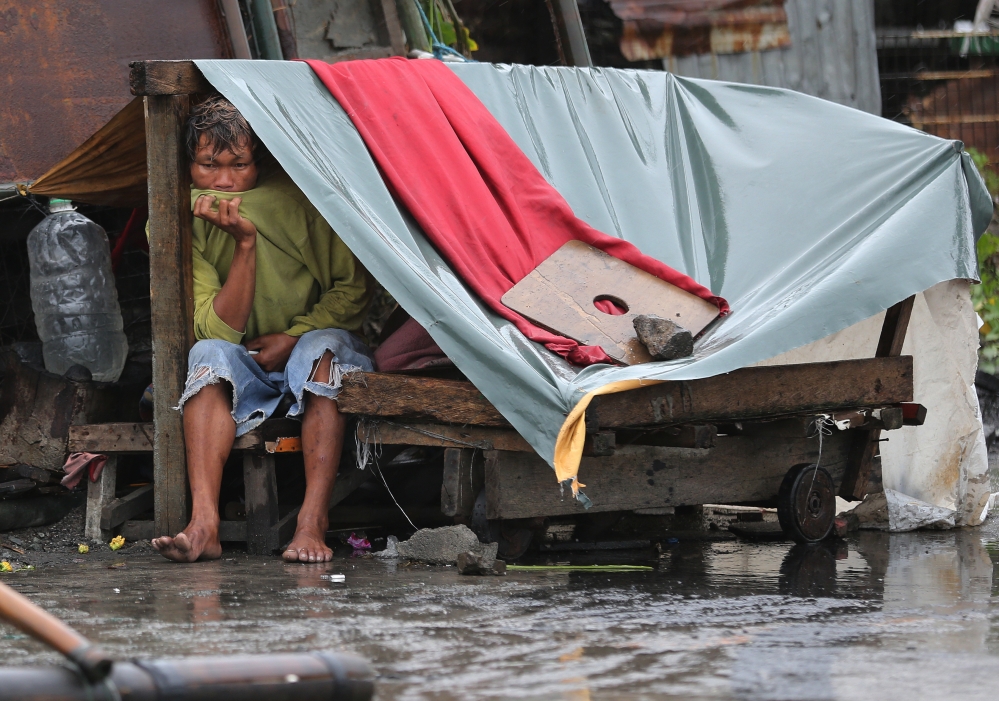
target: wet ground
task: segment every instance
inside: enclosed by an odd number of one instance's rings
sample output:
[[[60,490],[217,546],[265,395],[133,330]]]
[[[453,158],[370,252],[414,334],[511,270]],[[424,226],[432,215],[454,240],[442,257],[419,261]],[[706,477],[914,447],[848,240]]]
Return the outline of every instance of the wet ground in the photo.
[[[379,673],[377,691],[379,699],[865,699],[995,699],[999,682],[999,519],[979,529],[902,534],[862,533],[833,548],[802,550],[785,543],[682,542],[669,547],[652,572],[516,571],[505,577],[461,577],[455,570],[342,557],[327,565],[302,566],[232,553],[219,562],[175,566],[139,547],[124,554],[94,552],[93,557],[60,555],[2,579],[123,658],[325,649],[353,651],[371,660]],[[8,628],[0,630],[0,658],[7,664],[37,664],[57,661],[39,645]],[[346,583],[326,582],[320,574],[345,573]]]

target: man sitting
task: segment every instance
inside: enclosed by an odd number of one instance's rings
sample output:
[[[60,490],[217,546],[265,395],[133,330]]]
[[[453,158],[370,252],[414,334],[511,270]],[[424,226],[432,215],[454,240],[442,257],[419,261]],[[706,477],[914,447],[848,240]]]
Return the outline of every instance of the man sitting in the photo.
[[[191,521],[181,534],[154,539],[151,544],[168,559],[186,562],[221,557],[218,504],[223,470],[235,438],[249,431],[273,414],[286,395],[292,403],[288,417],[301,416],[306,489],[294,537],[283,556],[288,561],[325,562],[333,556],[325,541],[329,501],[339,465],[346,425],[335,401],[344,372],[373,369],[370,351],[354,332],[360,328],[373,292],[368,274],[311,203],[278,166],[261,163],[264,151],[243,116],[225,99],[216,95],[193,108],[187,127],[187,146],[191,161],[193,224],[194,323],[197,342],[189,354],[189,374],[181,400],[188,471],[193,503]]]

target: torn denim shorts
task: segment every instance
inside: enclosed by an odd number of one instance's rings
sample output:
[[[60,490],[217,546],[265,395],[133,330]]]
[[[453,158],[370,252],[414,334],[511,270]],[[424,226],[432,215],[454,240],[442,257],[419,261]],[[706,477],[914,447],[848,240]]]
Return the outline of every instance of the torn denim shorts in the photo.
[[[287,413],[288,418],[299,416],[304,410],[304,392],[335,399],[339,392],[344,375],[356,371],[372,371],[374,367],[371,352],[356,335],[341,329],[323,329],[304,333],[295,346],[283,371],[267,372],[257,364],[244,346],[220,340],[203,340],[196,343],[189,353],[189,372],[184,391],[177,408],[182,411],[184,403],[204,387],[224,380],[233,387],[232,416],[236,424],[236,436],[241,436],[256,427],[274,413],[285,395],[291,395],[295,402]],[[334,355],[330,382],[322,383],[312,380],[313,368],[327,350]]]

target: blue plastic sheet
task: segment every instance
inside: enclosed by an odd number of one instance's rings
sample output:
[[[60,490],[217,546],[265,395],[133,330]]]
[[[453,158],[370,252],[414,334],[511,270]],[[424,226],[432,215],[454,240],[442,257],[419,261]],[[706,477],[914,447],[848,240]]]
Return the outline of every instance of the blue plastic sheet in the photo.
[[[689,275],[727,299],[734,310],[697,341],[693,358],[627,367],[592,366],[581,371],[525,338],[510,324],[486,310],[455,275],[389,193],[351,120],[303,62],[196,61],[208,80],[241,110],[267,147],[363,263],[406,310],[423,325],[452,360],[543,457],[553,465],[557,435],[569,412],[585,394],[617,381],[696,379],[736,370],[837,332],[943,280],[977,278],[975,241],[991,220],[992,200],[960,142],[947,141],[859,111],[787,90],[681,78],[663,72],[449,63],[581,217],[596,228],[631,241],[644,252]]]

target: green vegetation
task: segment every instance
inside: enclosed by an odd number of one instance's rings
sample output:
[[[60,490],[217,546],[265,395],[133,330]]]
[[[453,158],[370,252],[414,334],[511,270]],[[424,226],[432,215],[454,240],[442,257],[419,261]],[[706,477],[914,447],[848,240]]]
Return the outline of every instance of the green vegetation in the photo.
[[[975,309],[985,322],[980,331],[979,367],[982,371],[992,374],[999,374],[999,238],[991,225],[989,229],[980,239],[977,246],[978,261],[981,284],[971,286],[971,294]],[[994,199],[999,195],[999,175],[994,164],[990,163],[988,156],[973,148],[969,148],[968,152],[984,179],[988,189]]]

